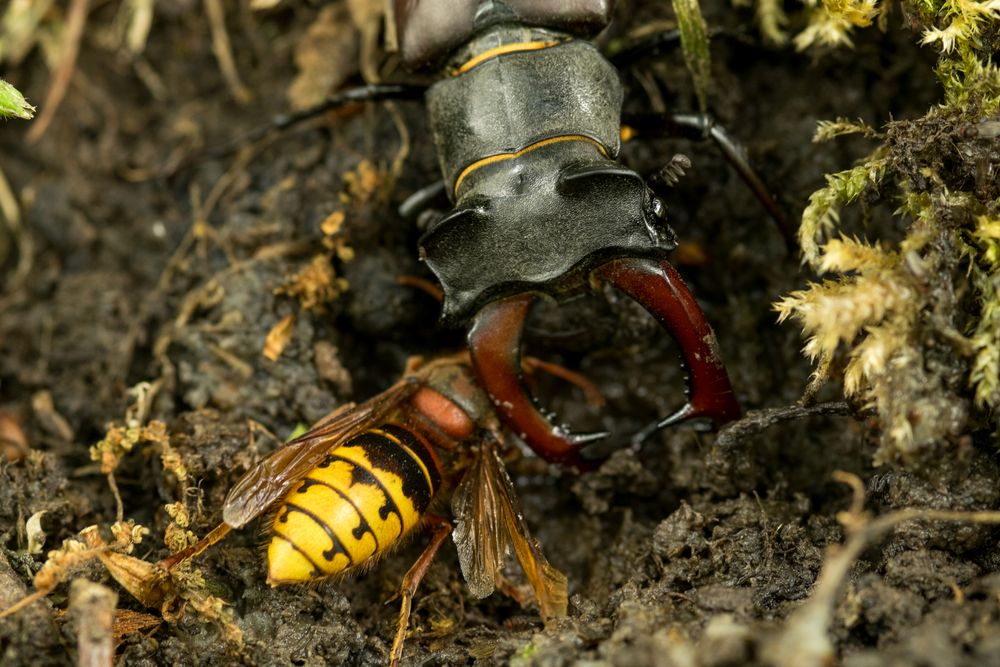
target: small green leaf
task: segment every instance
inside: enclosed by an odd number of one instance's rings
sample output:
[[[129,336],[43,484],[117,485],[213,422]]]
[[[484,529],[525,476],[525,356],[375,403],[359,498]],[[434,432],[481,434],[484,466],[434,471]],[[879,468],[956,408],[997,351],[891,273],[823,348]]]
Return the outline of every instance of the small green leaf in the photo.
[[[18,90],[4,80],[0,79],[0,117],[15,117],[27,120],[31,119],[34,115],[35,107],[29,104]]]

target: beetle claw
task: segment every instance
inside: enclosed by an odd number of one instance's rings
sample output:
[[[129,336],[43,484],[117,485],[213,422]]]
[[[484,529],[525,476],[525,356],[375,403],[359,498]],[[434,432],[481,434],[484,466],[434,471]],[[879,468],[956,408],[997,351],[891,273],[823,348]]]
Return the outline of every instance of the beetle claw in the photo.
[[[702,310],[676,270],[668,261],[633,258],[625,258],[611,261],[595,270],[595,275],[606,280],[645,307],[670,334],[678,344],[688,375],[688,402],[674,413],[657,422],[653,430],[646,429],[636,436],[635,441],[643,434],[647,436],[659,429],[690,419],[708,418],[718,427],[739,418],[741,412],[719,352],[717,340]]]
[[[584,460],[580,453],[581,445],[606,437],[606,433],[574,434],[555,424],[538,409],[523,379],[521,368],[521,354],[522,338],[527,313],[535,297],[528,292],[488,303],[477,315],[468,336],[471,359],[482,385],[488,393],[501,420],[518,435],[540,456],[546,460],[585,469],[594,468],[593,463]]]
[[[692,418],[708,418],[718,426],[738,418],[740,410],[719,353],[715,336],[701,309],[673,266],[665,260],[625,258],[610,261],[594,271],[595,276],[607,281],[646,308],[677,342],[689,374],[687,403],[677,411],[634,435],[630,441],[637,445],[660,429]],[[526,317],[535,297],[528,292],[488,303],[477,315],[468,336],[472,362],[481,382],[493,401],[500,419],[540,456],[548,461],[590,470],[596,465],[592,454],[594,447],[583,448],[606,437],[607,433],[575,434],[555,424],[540,411],[523,379],[521,368],[521,346]]]

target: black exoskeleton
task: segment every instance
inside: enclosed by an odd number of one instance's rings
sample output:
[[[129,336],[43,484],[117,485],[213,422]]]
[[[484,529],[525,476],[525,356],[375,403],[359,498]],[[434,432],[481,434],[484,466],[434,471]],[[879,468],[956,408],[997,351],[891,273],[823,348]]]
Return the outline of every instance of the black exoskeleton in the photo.
[[[639,175],[616,161],[620,147],[620,118],[623,92],[618,72],[591,43],[574,38],[589,37],[606,25],[614,3],[609,1],[543,2],[462,0],[445,2],[397,2],[397,27],[403,60],[410,66],[443,62],[443,78],[428,89],[426,103],[446,188],[455,208],[426,232],[420,242],[422,256],[444,286],[443,319],[451,325],[467,321],[488,302],[523,292],[542,292],[557,296],[584,286],[591,270],[617,257],[663,257],[676,246],[675,238],[664,217],[664,207]]]

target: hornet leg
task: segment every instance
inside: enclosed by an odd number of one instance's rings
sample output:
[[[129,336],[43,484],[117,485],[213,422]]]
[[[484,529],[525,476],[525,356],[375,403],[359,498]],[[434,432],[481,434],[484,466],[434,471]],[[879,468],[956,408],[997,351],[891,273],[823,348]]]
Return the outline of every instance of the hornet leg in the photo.
[[[452,531],[451,523],[443,517],[429,516],[426,518],[435,525],[434,531],[430,541],[422,554],[405,575],[400,590],[401,606],[397,629],[390,654],[390,667],[397,667],[401,659],[411,610],[412,600],[418,586],[426,573],[438,550]]]

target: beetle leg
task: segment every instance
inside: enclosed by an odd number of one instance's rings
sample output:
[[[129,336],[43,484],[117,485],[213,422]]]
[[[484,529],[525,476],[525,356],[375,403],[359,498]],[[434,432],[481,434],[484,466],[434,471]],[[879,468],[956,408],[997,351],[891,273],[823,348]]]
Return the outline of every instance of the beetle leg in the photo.
[[[435,524],[434,531],[430,541],[418,560],[413,564],[404,577],[399,593],[401,600],[401,608],[397,626],[397,630],[390,653],[390,667],[397,667],[401,659],[411,610],[412,600],[416,590],[439,549],[452,530],[451,522],[442,517],[427,515],[426,520]]]
[[[642,133],[648,133],[654,136],[675,136],[695,141],[712,140],[728,163],[751,190],[760,203],[777,225],[790,250],[795,248],[796,232],[782,209],[771,194],[769,189],[755,169],[750,164],[746,156],[746,150],[732,135],[709,114],[699,113],[671,113],[669,114],[638,114],[626,116],[622,121]]]
[[[765,183],[748,161],[745,148],[729,134],[725,127],[716,122],[714,118],[707,114],[677,114],[671,114],[671,121],[679,128],[690,128],[701,132],[715,143],[725,159],[750,189],[778,226],[790,248],[795,248],[795,232],[784,212],[774,199]]]
[[[330,95],[314,106],[290,113],[277,115],[268,123],[252,130],[242,137],[228,145],[208,152],[206,157],[219,158],[232,154],[244,146],[255,142],[274,132],[283,131],[331,110],[354,103],[390,100],[421,100],[426,90],[426,86],[403,84],[369,84],[339,91]]]
[[[469,347],[473,364],[482,385],[489,394],[501,419],[542,458],[550,462],[566,464],[582,469],[592,468],[593,464],[584,460],[580,454],[580,445],[605,437],[607,433],[571,434],[562,427],[554,425],[537,407],[523,379],[521,360],[522,335],[528,310],[535,297],[527,293],[488,303],[477,315],[468,336]]]
[[[737,419],[741,412],[719,352],[716,338],[702,310],[676,270],[667,260],[624,258],[610,261],[597,269],[594,275],[607,281],[639,303],[668,331],[678,344],[688,372],[688,402],[674,413],[656,423],[657,429],[691,418],[710,418],[717,426]]]
[[[659,56],[680,46],[680,29],[674,29],[658,32],[642,40],[626,46],[617,52],[608,54],[607,58],[616,68],[621,69],[629,67],[646,58]]]
[[[427,210],[437,203],[448,205],[447,192],[447,186],[443,180],[438,180],[419,189],[404,200],[398,208],[398,214],[404,218],[413,218],[423,211]]]

